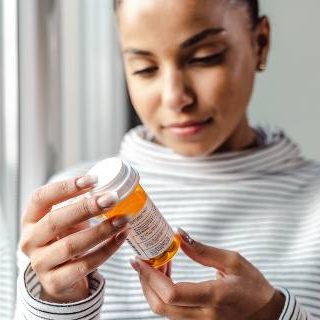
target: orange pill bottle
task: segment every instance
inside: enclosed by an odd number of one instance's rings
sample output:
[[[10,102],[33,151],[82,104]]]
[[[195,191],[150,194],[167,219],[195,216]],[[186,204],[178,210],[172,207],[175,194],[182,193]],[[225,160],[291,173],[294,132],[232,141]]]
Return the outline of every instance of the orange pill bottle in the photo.
[[[127,214],[132,215],[132,219],[129,223],[129,232],[127,240],[138,256],[154,267],[159,267],[165,264],[173,258],[180,246],[180,241],[178,236],[174,234],[173,230],[144,190],[139,183],[140,178],[138,171],[126,162],[118,158],[114,157],[103,160],[89,170],[88,175],[94,175],[98,177],[98,181],[94,189],[90,191],[90,195],[92,195],[106,191],[117,193],[119,200],[117,204],[110,210],[102,214],[101,218],[106,219]]]

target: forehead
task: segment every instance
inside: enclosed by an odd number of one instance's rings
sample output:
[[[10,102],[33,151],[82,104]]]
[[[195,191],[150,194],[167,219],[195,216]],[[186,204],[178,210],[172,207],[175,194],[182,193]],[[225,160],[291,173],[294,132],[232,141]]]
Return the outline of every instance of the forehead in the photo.
[[[226,0],[125,0],[120,7],[118,13],[119,28],[122,45],[129,45],[141,42],[142,46],[144,42],[150,44],[154,42],[160,43],[169,42],[170,40],[181,43],[193,33],[197,32],[209,27],[229,29],[233,26],[242,22],[247,18],[245,11],[230,5],[230,1]],[[239,19],[243,21],[237,22]]]
[[[144,14],[148,15],[159,12],[173,14],[178,12],[182,15],[185,16],[191,13],[193,16],[202,15],[201,12],[215,10],[219,7],[227,4],[231,0],[125,0],[121,1],[121,5],[119,11],[124,12],[130,16],[133,16],[137,14],[143,15]]]

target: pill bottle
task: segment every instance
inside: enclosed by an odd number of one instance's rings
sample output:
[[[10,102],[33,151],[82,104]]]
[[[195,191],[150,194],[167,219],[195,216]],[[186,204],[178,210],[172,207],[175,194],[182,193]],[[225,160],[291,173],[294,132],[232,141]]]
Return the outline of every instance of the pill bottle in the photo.
[[[107,219],[123,215],[130,214],[132,218],[128,225],[129,229],[127,240],[138,256],[149,264],[154,267],[159,267],[165,264],[174,257],[180,245],[180,241],[178,236],[174,234],[173,230],[144,190],[139,183],[139,175],[138,171],[126,162],[117,157],[113,157],[101,161],[88,171],[88,175],[94,175],[98,177],[98,181],[95,187],[89,192],[90,196],[106,191],[117,193],[119,200],[115,206],[111,209],[102,214],[99,218]]]

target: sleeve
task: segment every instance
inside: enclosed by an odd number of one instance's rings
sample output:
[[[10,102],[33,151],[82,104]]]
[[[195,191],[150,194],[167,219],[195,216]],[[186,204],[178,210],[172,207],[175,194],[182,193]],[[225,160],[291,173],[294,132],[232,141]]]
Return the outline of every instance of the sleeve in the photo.
[[[78,319],[85,320],[91,320],[100,319],[100,310],[102,306],[104,297],[105,282],[102,276],[96,271],[89,276],[90,295],[87,299],[73,303],[60,304],[43,301],[39,299],[41,285],[35,273],[29,264],[24,271],[20,273],[17,283],[17,301],[15,317],[16,320],[25,319],[35,320],[39,319],[66,320],[74,320]]]
[[[285,304],[282,312],[279,318],[279,320],[315,320],[315,318],[311,316],[305,308],[300,304],[295,296],[285,288],[279,287],[275,288],[282,293],[285,297]]]

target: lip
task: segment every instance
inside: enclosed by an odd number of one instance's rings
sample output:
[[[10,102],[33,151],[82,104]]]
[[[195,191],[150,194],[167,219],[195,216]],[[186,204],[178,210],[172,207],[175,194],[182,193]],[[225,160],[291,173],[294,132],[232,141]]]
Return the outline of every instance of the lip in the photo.
[[[206,126],[212,122],[212,118],[208,118],[208,119],[201,121],[188,121],[180,123],[174,123],[169,125],[164,128],[166,128],[173,134],[182,137],[187,137],[192,136],[198,133],[203,130]]]

